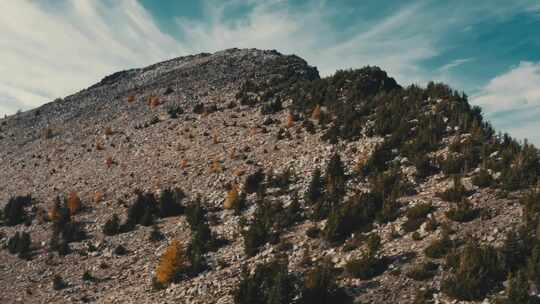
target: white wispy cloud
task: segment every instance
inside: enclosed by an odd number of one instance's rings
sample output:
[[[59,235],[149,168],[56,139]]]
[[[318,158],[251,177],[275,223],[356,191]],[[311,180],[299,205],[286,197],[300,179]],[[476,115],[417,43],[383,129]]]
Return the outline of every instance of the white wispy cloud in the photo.
[[[523,61],[516,66],[512,68],[507,72],[496,77],[489,81],[486,86],[481,89],[473,98],[474,103],[480,105],[488,112],[495,113],[503,111],[525,109],[536,106],[540,106],[540,63]]]
[[[540,62],[531,62],[523,61],[508,71],[491,79],[480,91],[471,98],[472,103],[476,104],[481,106],[487,114],[488,118],[497,126],[501,127],[511,134],[520,138],[527,138],[536,144],[540,144],[540,122],[537,120],[540,115]]]
[[[115,1],[106,6],[100,1],[75,1],[62,3],[58,9],[54,11],[41,6],[37,1],[22,0],[20,1],[0,1],[0,9],[3,13],[0,23],[0,59],[0,113],[12,113],[18,109],[26,109],[37,106],[54,98],[68,94],[90,85],[107,74],[124,69],[148,64],[186,52],[177,41],[160,31],[149,14],[135,1]]]
[[[471,62],[475,60],[474,58],[463,58],[461,59],[456,59],[442,66],[438,69],[441,72],[447,72],[450,70],[469,62]]]

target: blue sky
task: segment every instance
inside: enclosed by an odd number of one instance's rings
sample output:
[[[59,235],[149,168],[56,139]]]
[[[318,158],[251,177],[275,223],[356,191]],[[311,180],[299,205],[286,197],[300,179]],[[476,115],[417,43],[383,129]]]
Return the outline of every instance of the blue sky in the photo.
[[[71,94],[98,81],[106,75],[122,69],[140,67],[173,57],[202,52],[210,52],[231,47],[255,47],[297,54],[319,68],[323,76],[332,74],[336,69],[361,67],[365,65],[379,65],[402,84],[424,84],[430,80],[443,81],[468,94],[472,103],[482,106],[487,117],[496,127],[521,139],[526,138],[540,146],[540,11],[540,0],[437,1],[433,0],[401,1],[248,0],[159,1],[149,0],[45,0],[39,1],[21,0],[17,1],[0,1],[3,17],[0,24],[0,114],[8,114],[38,106],[55,98]]]

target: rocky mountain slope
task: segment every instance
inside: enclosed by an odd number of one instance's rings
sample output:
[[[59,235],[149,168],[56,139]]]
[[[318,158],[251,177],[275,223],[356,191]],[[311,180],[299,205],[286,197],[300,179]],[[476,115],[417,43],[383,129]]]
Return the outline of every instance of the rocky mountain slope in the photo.
[[[536,282],[540,282],[540,249],[537,233],[540,195],[534,190],[540,170],[537,149],[494,131],[476,108],[469,106],[467,97],[441,84],[403,88],[377,67],[339,72],[321,80],[316,69],[298,57],[254,49],[232,49],[219,52],[182,57],[143,68],[119,72],[76,94],[0,120],[0,198],[2,213],[0,264],[1,303],[379,303],[427,303],[536,301]],[[23,241],[14,237],[17,232],[30,234],[29,246]],[[114,214],[118,216],[119,226],[110,223]]]

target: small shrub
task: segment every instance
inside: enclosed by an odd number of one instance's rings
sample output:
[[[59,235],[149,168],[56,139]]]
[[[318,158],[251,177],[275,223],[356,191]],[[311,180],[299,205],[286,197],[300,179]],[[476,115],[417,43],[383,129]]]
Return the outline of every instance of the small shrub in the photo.
[[[114,215],[104,224],[102,230],[105,235],[112,236],[118,234],[120,231],[120,222],[119,218],[116,214],[112,214]]]
[[[81,201],[79,197],[76,192],[70,192],[67,198],[67,207],[69,210],[71,215],[74,215],[81,207]]]
[[[358,278],[365,280],[370,279],[379,275],[383,273],[387,269],[388,263],[387,259],[384,257],[379,257],[378,252],[380,248],[380,238],[376,235],[371,235],[367,241],[368,251],[361,258],[349,261],[345,267],[347,273],[353,277]]]
[[[231,188],[227,193],[223,204],[223,208],[226,209],[237,209],[235,208],[239,201],[239,196],[240,198],[239,192],[238,185],[234,184]]]
[[[164,189],[161,193],[158,203],[158,208],[159,216],[162,218],[176,216],[180,215],[184,212],[184,208],[181,201],[185,198],[185,194],[179,189],[172,190],[170,189]],[[149,210],[153,209],[148,208]]]
[[[438,265],[430,262],[427,262],[416,266],[411,269],[406,273],[407,277],[417,281],[423,281],[432,278],[436,273],[437,268],[438,270]]]
[[[295,288],[293,278],[289,273],[285,262],[275,261],[265,264],[258,264],[252,276],[244,270],[240,283],[233,294],[234,304],[250,304],[254,303],[267,304],[284,304],[293,302]]]
[[[179,106],[170,106],[169,108],[168,106],[167,112],[169,116],[171,119],[175,119],[179,117],[177,116],[180,115],[184,113],[183,109]]]
[[[95,204],[97,204],[103,201],[104,194],[102,192],[98,191],[97,190],[94,194],[93,200]]]
[[[487,170],[481,169],[479,173],[472,178],[472,183],[477,186],[481,188],[491,187],[494,183],[494,181],[491,175]]]
[[[432,242],[425,248],[424,252],[426,256],[432,258],[437,259],[443,257],[456,247],[456,242],[451,240],[447,234],[443,233],[442,237]]]
[[[454,221],[461,222],[468,222],[473,220],[479,216],[480,210],[475,208],[471,207],[471,203],[465,200],[464,200],[455,207],[446,212],[446,216],[450,219]]]
[[[152,242],[158,242],[164,239],[164,236],[159,229],[160,228],[156,225],[153,225],[149,236],[149,240]]]
[[[382,209],[382,197],[376,193],[361,193],[353,196],[344,203],[343,205],[335,207],[331,210],[323,235],[325,239],[331,242],[337,242],[341,241],[350,235],[353,231],[364,229],[371,225],[377,214]]]
[[[437,194],[439,197],[446,201],[453,202],[460,202],[467,194],[467,192],[461,182],[461,179],[457,176],[455,176],[453,182],[453,186],[443,192]]]
[[[536,297],[530,295],[529,283],[526,276],[523,271],[519,271],[515,274],[510,273],[508,277],[508,284],[506,290],[506,298],[498,303],[502,304],[536,304],[540,303],[540,300]]]
[[[14,226],[20,224],[24,222],[26,218],[26,214],[24,208],[26,206],[31,204],[32,199],[30,195],[26,196],[20,196],[9,198],[8,203],[4,206],[3,213],[3,221],[4,225],[9,226]]]
[[[126,248],[122,245],[117,245],[119,246],[116,246],[114,250],[113,249],[114,254],[119,256],[126,255],[128,252]]]
[[[448,295],[456,299],[466,301],[481,300],[504,279],[504,272],[501,266],[496,250],[488,246],[480,246],[472,242],[468,242],[464,249],[459,253],[447,260],[447,265],[451,270],[451,275],[442,282],[441,289]]]
[[[197,103],[193,108],[193,113],[198,114],[203,114],[205,112],[205,108],[203,103]]]
[[[60,275],[55,275],[53,278],[53,283],[52,281],[53,289],[57,291],[65,288],[67,285],[64,281]]]
[[[326,172],[324,179],[325,185],[325,189],[329,197],[336,200],[340,198],[344,195],[345,191],[346,178],[344,166],[339,154],[334,153],[328,162]]]
[[[306,235],[310,238],[319,238],[321,231],[318,227],[314,226],[313,226],[308,229],[307,228]]]
[[[416,292],[413,304],[431,304],[435,303],[433,297],[433,295],[435,291],[432,289],[421,289]]]
[[[322,187],[321,172],[319,168],[316,168],[313,173],[311,179],[309,186],[304,196],[304,199],[307,203],[312,205],[316,203],[321,199],[322,195]]]
[[[261,168],[251,175],[247,176],[244,187],[244,191],[248,194],[258,192],[261,186],[261,184],[264,180],[265,179],[265,175]]]
[[[95,279],[89,271],[88,270],[84,272],[82,276],[82,280],[87,282],[91,282],[95,280]]]
[[[460,156],[449,155],[445,160],[441,160],[440,163],[443,172],[447,175],[457,174],[461,174],[463,172],[465,165],[465,160]]]
[[[417,230],[425,221],[428,215],[434,211],[434,208],[431,203],[420,203],[406,210],[406,214],[407,220],[403,223],[402,228],[407,232],[412,232]]]
[[[29,234],[25,232],[20,233],[16,232],[14,236],[8,239],[7,249],[10,254],[18,254],[18,257],[22,259],[30,259],[30,252],[31,238]]]
[[[302,295],[298,302],[300,304],[331,304],[335,303],[346,304],[352,304],[353,300],[345,291],[344,289],[337,284],[337,271],[329,261],[324,261],[306,273],[302,290]]]

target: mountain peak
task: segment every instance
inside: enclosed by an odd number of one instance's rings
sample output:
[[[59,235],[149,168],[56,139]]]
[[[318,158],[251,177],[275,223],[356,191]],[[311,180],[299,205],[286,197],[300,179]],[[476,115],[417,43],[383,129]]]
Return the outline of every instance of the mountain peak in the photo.
[[[0,252],[1,267],[0,286],[6,286],[1,302],[20,298],[26,303],[77,301],[159,303],[273,303],[274,298],[286,303],[350,303],[354,300],[375,303],[429,303],[436,293],[440,301],[466,300],[479,302],[499,296],[506,276],[529,264],[528,274],[538,278],[537,261],[538,238],[540,157],[536,148],[495,132],[479,108],[470,106],[466,96],[442,84],[402,87],[378,66],[339,71],[321,79],[316,69],[297,56],[256,49],[231,49],[218,52],[180,57],[145,67],[116,73],[75,94],[0,121],[0,172],[0,198],[3,208],[0,242],[8,248]],[[528,284],[523,274],[518,281],[509,284]]]

